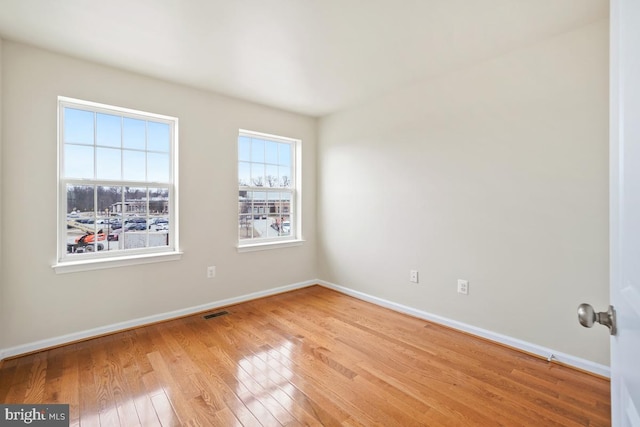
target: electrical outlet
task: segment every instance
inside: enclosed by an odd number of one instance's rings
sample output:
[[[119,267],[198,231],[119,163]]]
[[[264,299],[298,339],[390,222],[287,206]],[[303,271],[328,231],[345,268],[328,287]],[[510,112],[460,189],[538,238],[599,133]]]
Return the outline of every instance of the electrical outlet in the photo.
[[[469,284],[467,280],[458,279],[457,284],[457,291],[459,294],[468,295],[469,289]]]
[[[418,271],[416,270],[410,270],[410,274],[409,281],[413,283],[418,283]]]
[[[216,267],[214,266],[209,266],[207,269],[207,278],[214,278],[216,274]]]

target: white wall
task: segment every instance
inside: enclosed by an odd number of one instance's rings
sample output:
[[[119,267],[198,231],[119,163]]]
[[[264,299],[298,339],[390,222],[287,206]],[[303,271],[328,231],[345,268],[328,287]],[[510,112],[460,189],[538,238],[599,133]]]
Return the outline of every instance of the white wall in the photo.
[[[609,361],[608,330],[602,327],[586,330],[577,323],[576,308],[583,301],[603,310],[608,304],[608,23],[603,21],[462,70],[398,91],[372,102],[320,120],[319,147],[318,215],[320,278],[361,292],[606,365]],[[470,280],[470,294],[464,297],[456,293],[456,279]],[[419,269],[420,284],[408,283],[409,269]]]
[[[58,336],[225,299],[316,278],[315,205],[315,159],[317,124],[315,119],[268,108],[78,60],[5,40],[2,55],[3,108],[2,171],[3,256],[1,318],[0,350]],[[179,261],[58,275],[51,269],[56,257],[56,113],[58,95],[77,98],[180,117],[180,237],[184,256]],[[239,128],[303,139],[303,233],[306,243],[300,247],[239,254],[236,250],[237,231],[236,142]],[[217,278],[206,279],[206,265],[217,265]]]

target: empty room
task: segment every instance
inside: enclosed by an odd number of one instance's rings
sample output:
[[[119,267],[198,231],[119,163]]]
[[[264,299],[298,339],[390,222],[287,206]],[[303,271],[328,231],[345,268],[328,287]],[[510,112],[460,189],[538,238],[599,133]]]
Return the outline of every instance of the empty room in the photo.
[[[639,8],[634,0],[373,0],[195,0],[89,1],[0,0],[0,425],[146,426],[163,425],[240,426],[322,425],[445,426],[640,426],[640,271],[637,261],[640,250],[640,111]]]

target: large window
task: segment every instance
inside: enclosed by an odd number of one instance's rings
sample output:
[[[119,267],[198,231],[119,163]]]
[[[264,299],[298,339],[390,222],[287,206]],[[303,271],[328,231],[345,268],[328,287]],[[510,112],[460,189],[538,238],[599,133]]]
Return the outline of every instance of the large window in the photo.
[[[287,138],[247,131],[240,131],[238,141],[238,236],[240,247],[266,243],[300,240],[299,180],[298,163],[301,141]]]
[[[154,254],[165,254],[178,251],[177,220],[177,118],[170,117],[61,97],[59,101],[59,201],[58,263],[79,261],[102,260],[118,257],[148,257]]]

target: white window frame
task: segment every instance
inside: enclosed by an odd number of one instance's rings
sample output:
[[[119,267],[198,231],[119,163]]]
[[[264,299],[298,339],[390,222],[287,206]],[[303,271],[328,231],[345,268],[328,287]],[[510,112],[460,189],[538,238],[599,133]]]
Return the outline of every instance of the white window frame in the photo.
[[[292,184],[290,188],[249,186],[241,186],[238,180],[239,171],[238,173],[239,159],[238,154],[236,154],[236,180],[238,191],[276,192],[289,191],[291,192],[290,212],[291,230],[289,235],[269,238],[238,239],[238,252],[245,252],[302,245],[304,241],[302,237],[302,197],[301,190],[302,186],[301,171],[301,161],[302,141],[298,139],[243,129],[239,129],[236,145],[239,144],[239,140],[242,136],[262,139],[277,142],[290,144],[292,151],[291,159],[292,163],[292,175],[291,180]],[[236,220],[236,227],[241,226]],[[240,211],[238,209],[238,219],[240,215]]]
[[[140,264],[168,261],[180,259],[182,253],[179,249],[178,161],[178,118],[174,117],[72,98],[58,96],[58,151],[57,174],[57,262],[52,266],[57,273],[65,273]],[[64,111],[66,107],[99,113],[103,113],[142,120],[160,122],[170,124],[170,182],[135,181],[87,179],[72,179],[64,177]],[[80,254],[67,254],[67,199],[66,188],[67,184],[104,186],[155,187],[163,188],[168,186],[169,220],[169,246],[150,247],[112,251],[97,251]]]

